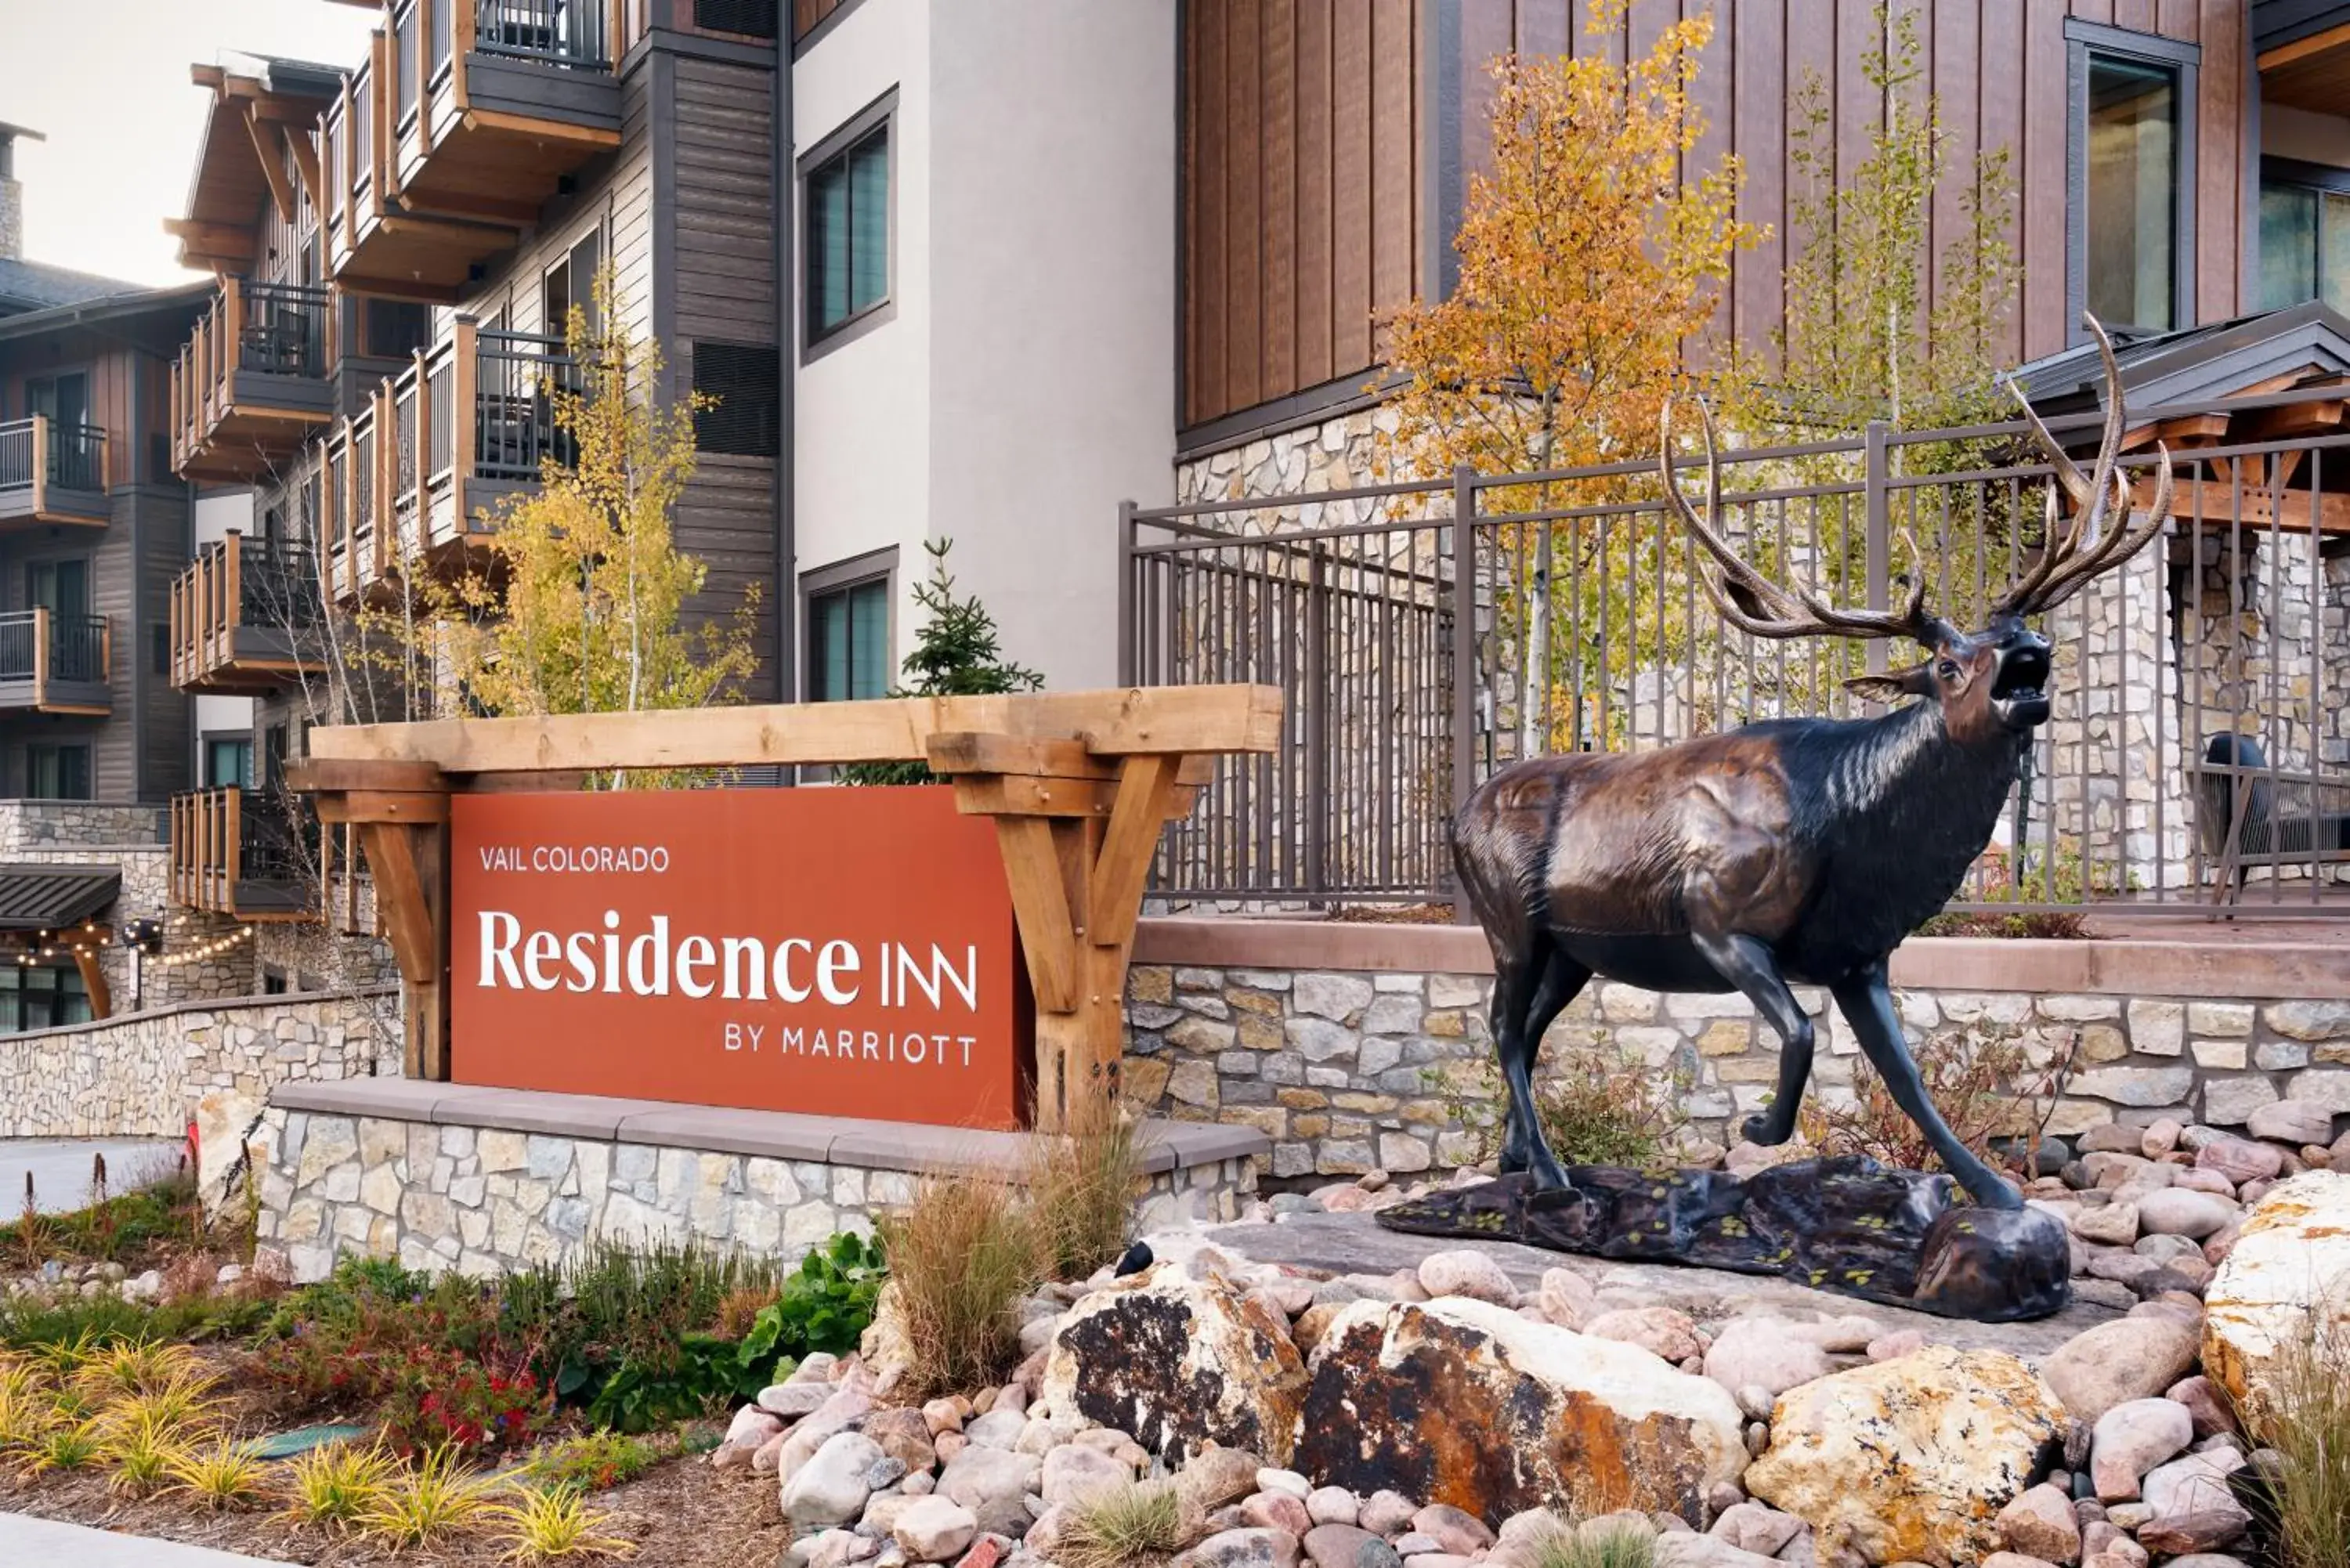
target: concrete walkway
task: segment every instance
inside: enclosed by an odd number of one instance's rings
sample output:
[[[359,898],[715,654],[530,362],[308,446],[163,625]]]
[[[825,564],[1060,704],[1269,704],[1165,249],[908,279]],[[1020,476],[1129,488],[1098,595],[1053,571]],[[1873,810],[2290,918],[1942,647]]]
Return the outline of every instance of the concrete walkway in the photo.
[[[85,1208],[89,1201],[94,1155],[104,1154],[111,1190],[118,1193],[143,1177],[172,1168],[184,1146],[179,1140],[0,1138],[0,1223],[22,1211],[27,1172],[32,1176],[36,1206],[41,1212],[56,1213]]]
[[[143,1537],[120,1534],[14,1513],[0,1512],[0,1563],[14,1568],[248,1568],[265,1563],[283,1568],[283,1563]]]

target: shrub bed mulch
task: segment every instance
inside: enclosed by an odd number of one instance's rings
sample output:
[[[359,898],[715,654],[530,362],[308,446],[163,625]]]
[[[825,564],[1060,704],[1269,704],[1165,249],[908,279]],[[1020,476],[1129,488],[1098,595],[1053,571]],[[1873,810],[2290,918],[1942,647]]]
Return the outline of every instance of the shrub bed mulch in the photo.
[[[321,1568],[485,1568],[505,1562],[506,1546],[490,1531],[447,1535],[396,1552],[380,1539],[294,1522],[266,1509],[213,1514],[197,1511],[183,1499],[162,1495],[128,1501],[109,1491],[107,1470],[0,1482],[0,1510]],[[662,1460],[634,1480],[592,1495],[591,1503],[608,1513],[608,1528],[638,1546],[627,1563],[657,1568],[773,1568],[792,1538],[772,1485],[746,1487],[712,1468],[705,1453]]]

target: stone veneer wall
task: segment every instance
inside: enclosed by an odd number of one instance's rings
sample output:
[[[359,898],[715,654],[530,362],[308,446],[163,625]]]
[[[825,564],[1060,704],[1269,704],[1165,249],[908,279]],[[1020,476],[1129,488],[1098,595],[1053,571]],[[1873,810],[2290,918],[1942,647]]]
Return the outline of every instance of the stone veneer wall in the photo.
[[[101,1023],[0,1036],[0,1137],[33,1137],[182,1135],[205,1096],[229,1092],[258,1104],[274,1085],[286,1081],[398,1075],[401,1064],[397,995],[370,992],[355,995],[286,995],[228,1002],[194,1002],[120,1015]]]
[[[684,1241],[780,1256],[789,1262],[840,1230],[869,1233],[879,1214],[911,1201],[920,1178],[912,1171],[842,1163],[745,1155],[679,1146],[367,1116],[271,1108],[257,1137],[267,1155],[260,1187],[257,1250],[282,1259],[297,1283],[324,1278],[342,1252],[396,1258],[406,1267],[486,1275],[522,1266],[573,1260],[592,1239]],[[1245,1154],[1153,1174],[1139,1220],[1148,1230],[1182,1219],[1233,1220],[1256,1184],[1256,1162]]]
[[[1492,976],[1472,971],[1462,936],[1482,953],[1482,937],[1456,929],[1385,928],[1378,945],[1396,950],[1420,945],[1453,959],[1451,970],[1367,962],[1357,969],[1137,961],[1129,975],[1125,1092],[1139,1114],[1248,1125],[1274,1139],[1268,1174],[1276,1179],[1423,1170],[1476,1161],[1488,1150],[1455,1111],[1462,1099],[1481,1116],[1498,1108],[1488,1024]],[[2078,1033],[2078,1062],[2049,1130],[2066,1137],[2108,1121],[2144,1122],[2165,1116],[2240,1128],[2258,1106],[2286,1096],[2329,1105],[2341,1132],[2350,1113],[2350,968],[2338,953],[2306,997],[2233,993],[2213,983],[2182,984],[2250,949],[2194,948],[2204,962],[2170,964],[2174,988],[2039,989],[2001,953],[2099,943],[1916,942],[1897,957],[1898,996],[1910,1039],[1967,1026],[2017,1036],[2042,1064]],[[1777,1040],[1742,996],[1668,995],[1595,981],[1553,1027],[1550,1044],[1610,1043],[1628,1059],[1687,1081],[1681,1105],[1700,1134],[1732,1143],[1740,1119],[1761,1107],[1777,1078]],[[1812,1077],[1814,1094],[1849,1101],[1859,1047],[1840,1015],[1827,1008]],[[1191,929],[1180,947],[1270,953],[1280,921],[1163,921]],[[1170,947],[1147,920],[1137,950],[1145,961]],[[1795,988],[1816,1019],[1826,1002],[1817,988]],[[1939,963],[1934,949],[1970,949],[1967,964]],[[2019,978],[2012,990],[1981,980],[2011,966]]]

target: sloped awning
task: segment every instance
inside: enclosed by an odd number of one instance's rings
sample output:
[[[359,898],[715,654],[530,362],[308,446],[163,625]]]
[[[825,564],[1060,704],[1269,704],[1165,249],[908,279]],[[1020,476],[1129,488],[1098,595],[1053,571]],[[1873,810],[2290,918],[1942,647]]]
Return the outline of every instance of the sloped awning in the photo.
[[[57,930],[90,919],[109,908],[119,896],[121,877],[118,867],[33,864],[0,865],[0,931]]]

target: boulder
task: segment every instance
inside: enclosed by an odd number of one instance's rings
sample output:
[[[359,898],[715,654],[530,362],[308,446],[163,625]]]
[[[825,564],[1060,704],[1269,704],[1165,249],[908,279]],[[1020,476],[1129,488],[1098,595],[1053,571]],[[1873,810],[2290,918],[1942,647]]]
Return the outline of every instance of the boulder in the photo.
[[[827,1384],[787,1382],[764,1388],[756,1398],[758,1407],[785,1420],[796,1419],[812,1414],[830,1397],[833,1391]]]
[[[2022,1361],[2005,1352],[1935,1347],[1897,1360],[1874,1364],[1819,1379],[1782,1397],[1775,1407],[1769,1448],[1743,1477],[1748,1492],[1811,1525],[1822,1561],[1856,1557],[1869,1563],[1975,1557],[2000,1546],[1999,1516],[2040,1469],[2063,1436],[2065,1411],[2053,1390]]]
[[[1085,1296],[1064,1317],[1046,1362],[1039,1402],[1058,1415],[1124,1430],[1150,1450],[1191,1453],[1210,1443],[1249,1450],[1278,1464],[1288,1461],[1306,1380],[1305,1367],[1284,1323],[1261,1303],[1218,1283],[1193,1281],[1162,1266]]]
[[[1488,1253],[1471,1249],[1457,1249],[1432,1252],[1420,1262],[1416,1277],[1430,1298],[1466,1297],[1508,1307],[1515,1303],[1518,1293],[1506,1273]]]
[[[1024,1531],[1030,1518],[1025,1499],[1039,1484],[1042,1462],[1034,1456],[974,1445],[961,1451],[941,1474],[936,1493],[971,1510],[982,1532],[1014,1535]]]
[[[722,1469],[748,1466],[755,1454],[782,1431],[782,1423],[777,1417],[753,1404],[738,1409],[733,1417],[723,1439],[713,1455],[713,1465]]]
[[[1452,1299],[1425,1303],[1361,1302],[1347,1306],[1317,1348],[1304,1404],[1297,1467],[1323,1482],[1367,1494],[1384,1488],[1456,1507],[1490,1523],[1567,1496],[1595,1506],[1632,1504],[1668,1511],[1696,1523],[1712,1485],[1737,1478],[1745,1462],[1738,1410],[1727,1392],[1710,1380],[1688,1376],[1636,1346],[1538,1323],[1482,1301]]]
[[[258,1174],[262,1162],[255,1158],[261,1146],[251,1137],[261,1127],[263,1106],[251,1096],[233,1090],[215,1090],[198,1098],[194,1117],[196,1139],[196,1180],[198,1195],[207,1216],[216,1216],[244,1200],[244,1173],[249,1168]]]
[[[899,1511],[889,1532],[910,1563],[947,1563],[972,1543],[978,1532],[978,1521],[970,1510],[944,1497],[931,1496],[917,1498]]]
[[[1669,1532],[1658,1535],[1653,1545],[1656,1568],[1783,1568],[1777,1559],[1751,1552],[1713,1535],[1690,1532]]]
[[[2148,1517],[2137,1529],[2139,1543],[2151,1550],[2178,1553],[2215,1551],[2238,1539],[2251,1524],[2251,1514],[2236,1498],[2229,1478],[2246,1464],[2242,1455],[2225,1446],[2184,1457],[2157,1468],[2145,1478],[2142,1489]]]
[[[1615,1310],[1596,1314],[1581,1325],[1581,1333],[1635,1345],[1675,1364],[1703,1353],[1692,1319],[1686,1314],[1666,1306]]]
[[[2198,1375],[2182,1380],[2167,1390],[2165,1397],[2184,1406],[2189,1413],[2194,1438],[2200,1439],[2222,1433],[2232,1433],[2238,1429],[2232,1407],[2217,1386],[2205,1376]]]
[[[1757,1386],[1773,1398],[1788,1390],[1828,1375],[1833,1367],[1826,1353],[1816,1342],[1796,1332],[1795,1326],[1773,1317],[1738,1318],[1723,1327],[1705,1352],[1704,1374],[1731,1390]]]
[[[1256,1528],[1219,1531],[1172,1560],[1170,1568],[1297,1568],[1300,1543],[1297,1538],[1282,1531]]]
[[[2090,1469],[2096,1497],[2103,1502],[2126,1501],[2138,1497],[2140,1479],[2156,1466],[2183,1451],[2193,1439],[2193,1424],[2188,1407],[2165,1397],[2133,1399],[2114,1407],[2098,1418],[2093,1429]]]
[[[2043,1483],[2022,1491],[1997,1516],[1998,1536],[2010,1551],[2061,1565],[2075,1563],[2081,1555],[2082,1535],[2074,1506],[2069,1496],[2056,1486]]]
[[[2243,1220],[2240,1234],[2206,1290],[2202,1350],[2205,1373],[2239,1401],[2256,1408],[2265,1400],[2263,1386],[2275,1374],[2279,1352],[2310,1345],[2324,1324],[2338,1334],[2350,1333],[2350,1173],[2312,1170],[2280,1183],[2268,1191]]]
[[[781,1503],[784,1513],[797,1531],[806,1532],[848,1524],[861,1517],[872,1490],[871,1477],[877,1465],[888,1459],[879,1446],[861,1432],[839,1431],[827,1438],[817,1450],[782,1487]]]
[[[2197,1330],[2170,1315],[2130,1316],[2099,1324],[2069,1340],[2043,1360],[2040,1372],[2074,1419],[2092,1425],[2116,1404],[2158,1395],[2194,1367],[2198,1347]]]

